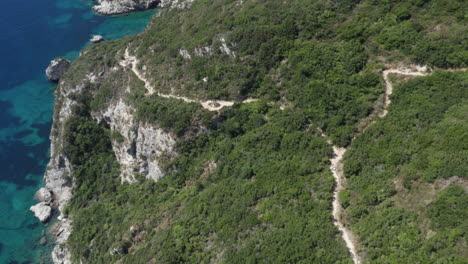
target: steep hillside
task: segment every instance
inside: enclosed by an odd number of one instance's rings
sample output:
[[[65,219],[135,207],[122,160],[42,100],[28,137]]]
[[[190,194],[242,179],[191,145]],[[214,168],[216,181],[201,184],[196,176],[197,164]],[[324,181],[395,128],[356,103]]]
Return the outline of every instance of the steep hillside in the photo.
[[[46,180],[60,206],[62,229],[74,230],[58,241],[65,242],[54,251],[57,263],[69,261],[88,263],[354,263],[405,263],[413,259],[416,263],[466,261],[465,221],[466,183],[466,72],[438,72],[411,80],[389,75],[394,86],[392,98],[388,98],[388,81],[381,76],[385,69],[424,64],[430,69],[464,68],[468,64],[464,1],[327,1],[263,1],[197,0],[190,4],[160,11],[143,34],[119,40],[99,43],[85,49],[61,80],[56,92],[52,153]],[[344,174],[348,182],[339,188],[339,201],[345,210],[342,217],[335,217],[333,204],[336,185],[330,166],[334,153],[330,144],[349,149],[344,158]],[[359,258],[352,258],[339,226],[345,225],[352,234]],[[431,189],[430,197],[422,198],[425,188]],[[421,198],[428,201],[422,209]]]

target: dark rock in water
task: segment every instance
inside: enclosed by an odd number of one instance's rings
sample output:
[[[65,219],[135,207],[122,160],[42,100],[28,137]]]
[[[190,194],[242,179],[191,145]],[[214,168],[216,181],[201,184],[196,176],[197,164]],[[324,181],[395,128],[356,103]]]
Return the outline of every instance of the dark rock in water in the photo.
[[[89,40],[93,43],[98,43],[104,41],[104,40],[103,36],[99,35],[95,35]]]
[[[67,60],[63,58],[59,58],[52,60],[46,70],[46,75],[49,81],[57,82],[69,68],[71,63]]]
[[[42,246],[46,245],[48,241],[47,241],[46,237],[42,237],[39,242]]]

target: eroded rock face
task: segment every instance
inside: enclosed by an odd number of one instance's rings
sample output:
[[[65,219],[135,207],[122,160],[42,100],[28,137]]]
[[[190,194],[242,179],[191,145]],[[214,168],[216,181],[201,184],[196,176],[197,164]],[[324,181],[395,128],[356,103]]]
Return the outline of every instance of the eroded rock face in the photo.
[[[72,98],[71,94],[76,93],[81,93],[85,86],[81,84],[74,87],[70,87],[61,82],[58,88],[55,92],[55,97],[56,101],[55,105],[54,122],[50,137],[51,143],[51,156],[44,176],[45,186],[36,193],[36,198],[42,202],[37,205],[47,205],[50,209],[55,208],[60,212],[59,221],[55,224],[52,232],[55,236],[56,245],[52,253],[52,259],[55,264],[66,264],[71,263],[71,254],[64,244],[68,238],[72,230],[70,221],[63,213],[63,209],[72,197],[72,190],[73,186],[72,177],[72,166],[67,157],[63,152],[63,133],[66,120],[71,116],[72,112],[71,107],[76,103]]]
[[[66,247],[64,246],[59,245],[55,246],[52,252],[52,260],[54,264],[71,264],[71,254],[70,250]]]
[[[115,67],[110,69],[101,69],[85,74],[81,83],[71,84],[65,79],[61,81],[55,92],[54,123],[51,134],[51,157],[44,177],[45,187],[37,192],[37,197],[41,202],[33,208],[39,215],[40,219],[48,219],[53,209],[58,210],[60,215],[53,231],[55,238],[56,245],[52,253],[52,258],[54,263],[64,264],[71,263],[70,251],[66,246],[66,242],[72,230],[71,221],[64,212],[64,207],[69,203],[73,193],[73,167],[67,156],[63,151],[65,144],[64,134],[66,121],[73,115],[72,107],[77,104],[77,95],[84,93],[87,88],[87,83],[98,84],[107,78],[115,71]],[[161,159],[176,155],[174,149],[176,137],[171,133],[151,124],[147,124],[136,119],[136,110],[124,100],[126,94],[119,94],[102,110],[91,114],[95,121],[104,123],[114,132],[122,136],[112,139],[112,146],[116,159],[121,164],[121,181],[132,182],[136,181],[135,176],[139,174],[145,177],[157,180],[165,175],[160,164]],[[127,93],[131,90],[126,91],[122,93]]]
[[[136,162],[138,163],[139,173],[147,178],[151,178],[155,181],[164,176],[164,174],[159,161],[163,156],[165,154],[172,156],[176,154],[172,151],[175,145],[175,139],[170,134],[159,128],[143,123],[138,126],[136,145],[136,150],[137,158]]]
[[[37,200],[42,202],[49,203],[52,201],[52,193],[47,188],[43,187],[36,192],[35,197]]]
[[[93,7],[94,11],[101,14],[108,15],[127,13],[139,10],[144,10],[154,8],[158,6],[160,0],[138,0],[140,1],[132,0],[97,0],[98,3],[99,4]]]
[[[160,2],[159,6],[163,8],[176,8],[180,9],[189,8],[194,1],[195,0],[160,0]]]
[[[182,9],[190,7],[190,6],[194,0],[97,0],[97,5],[93,7],[94,11],[100,14],[107,15],[111,15],[127,13],[135,11],[144,10],[150,9],[158,7],[165,8],[175,8]]]
[[[30,209],[34,214],[36,218],[37,218],[42,222],[46,222],[50,217],[52,212],[52,208],[47,204],[44,202],[42,202],[34,206],[31,206]]]
[[[70,66],[70,61],[67,60],[63,58],[58,58],[53,60],[52,60],[46,70],[46,75],[49,81],[57,82],[69,68]]]
[[[155,181],[164,176],[159,160],[166,154],[170,156],[175,154],[173,150],[175,143],[175,137],[170,133],[154,126],[135,120],[135,110],[121,100],[111,105],[101,113],[94,113],[93,116],[98,122],[106,122],[112,131],[118,133],[123,137],[119,140],[113,140],[112,145],[116,158],[121,166],[121,177],[122,181],[131,182],[135,181],[135,174],[138,173],[147,178],[151,178]]]

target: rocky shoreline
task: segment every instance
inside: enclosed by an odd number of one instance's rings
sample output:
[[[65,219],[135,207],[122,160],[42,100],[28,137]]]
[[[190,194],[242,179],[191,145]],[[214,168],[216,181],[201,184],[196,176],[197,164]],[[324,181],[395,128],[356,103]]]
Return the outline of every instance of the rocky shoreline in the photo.
[[[132,12],[145,10],[157,8],[177,8],[181,9],[189,7],[194,0],[138,0],[140,1],[132,0],[97,0],[97,4],[92,8],[96,13],[104,15],[112,15],[123,14]]]
[[[145,10],[157,7],[160,1],[158,0],[145,0],[141,1],[127,0],[97,0],[97,5],[93,6],[93,10],[97,13],[105,15],[111,15],[122,14],[140,10]]]
[[[73,181],[73,167],[67,156],[63,153],[64,141],[63,137],[65,122],[72,114],[71,108],[76,103],[73,99],[73,94],[80,94],[84,88],[83,83],[72,87],[68,84],[66,79],[62,80],[62,76],[69,68],[71,63],[63,58],[53,60],[46,71],[46,75],[50,81],[59,82],[54,95],[55,99],[53,124],[50,135],[51,146],[50,159],[44,177],[45,186],[36,192],[35,198],[40,202],[30,208],[41,222],[47,222],[53,220],[49,232],[51,236],[51,240],[55,240],[55,245],[52,252],[52,260],[54,264],[71,264],[71,253],[65,244],[72,231],[72,222],[66,213],[64,209],[72,197]],[[129,143],[135,143],[140,152],[154,158],[154,162],[143,162],[139,158],[119,156],[119,149],[127,147],[124,141],[122,145],[113,144],[114,151],[122,167],[122,180],[132,182],[125,174],[126,170],[138,165],[143,169],[142,173],[155,180],[162,176],[156,161],[153,156],[163,155],[159,153],[150,153],[146,150],[157,145],[170,144],[171,140],[152,128],[144,130],[145,126],[138,124],[132,124],[129,129],[137,130],[135,134],[130,133]],[[97,0],[97,5],[92,8],[99,14],[112,15],[126,13],[158,7],[175,8],[187,8],[195,0],[142,0],[137,3],[133,0]],[[125,120],[125,114],[131,114],[126,112],[115,113],[107,111],[103,113],[94,113],[93,118],[99,120],[105,117],[110,121],[112,128],[119,131],[123,129],[122,124],[117,124],[121,117]],[[110,105],[108,109],[112,109],[117,105]],[[57,214],[57,221],[52,217]],[[98,78],[91,78],[93,82]],[[114,119],[117,123],[111,123]],[[129,164],[125,162],[130,159]],[[141,135],[142,139],[136,135]],[[162,139],[164,142],[157,141]]]

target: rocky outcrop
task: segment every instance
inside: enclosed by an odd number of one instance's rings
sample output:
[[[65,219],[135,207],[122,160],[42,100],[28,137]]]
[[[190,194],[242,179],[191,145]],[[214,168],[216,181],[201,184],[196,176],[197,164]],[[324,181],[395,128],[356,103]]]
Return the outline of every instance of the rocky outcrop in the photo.
[[[181,49],[180,48],[179,53],[184,59],[191,59],[191,56],[187,50]]]
[[[51,143],[51,157],[44,177],[45,187],[40,189],[35,196],[41,202],[32,208],[41,221],[48,219],[54,209],[58,210],[59,216],[57,222],[54,226],[52,232],[56,237],[56,245],[52,253],[53,263],[70,263],[71,255],[65,244],[72,230],[71,220],[64,213],[64,207],[69,203],[73,193],[73,167],[67,156],[63,151],[64,147],[64,139],[65,123],[72,115],[72,109],[76,102],[77,95],[83,93],[86,88],[86,83],[97,85],[105,79],[110,78],[109,74],[115,73],[115,69],[101,69],[100,71],[85,73],[81,83],[71,85],[67,80],[62,80],[55,92],[55,104],[53,126],[50,137]],[[124,101],[125,93],[115,97],[103,110],[91,113],[93,118],[98,122],[104,123],[116,134],[122,135],[112,140],[112,146],[115,156],[121,167],[121,181],[132,182],[136,181],[136,174],[155,180],[165,176],[160,164],[160,159],[175,155],[173,150],[175,143],[175,136],[171,133],[153,125],[147,124],[136,119],[136,110]]]
[[[214,44],[209,46],[199,47],[198,47],[193,50],[193,54],[196,56],[201,57],[211,56],[216,53],[215,52],[216,48],[218,48],[220,53],[225,54],[233,58],[237,57],[235,52],[231,49],[236,47],[236,43],[228,43],[225,37],[223,36],[219,36],[215,38],[214,37],[213,42]],[[179,55],[180,55],[185,59],[191,59],[192,57],[191,53],[187,50],[183,49],[179,49]]]
[[[194,0],[97,0],[98,4],[93,7],[94,11],[100,14],[107,15],[111,15],[127,13],[137,11],[150,9],[158,7],[165,8],[176,8],[181,9],[190,7],[190,6]]]
[[[70,61],[60,58],[51,62],[46,72],[48,79],[54,81],[60,81],[55,93],[55,104],[53,126],[50,137],[51,143],[51,157],[44,176],[45,186],[36,193],[36,197],[40,202],[31,208],[41,221],[47,221],[51,216],[54,210],[58,212],[58,220],[52,228],[52,233],[55,237],[56,245],[52,251],[52,261],[57,264],[66,264],[71,263],[71,252],[66,246],[66,242],[72,231],[72,222],[64,212],[64,207],[69,203],[73,193],[73,167],[67,156],[63,151],[65,145],[64,140],[65,123],[72,115],[72,109],[79,97],[90,84],[97,86],[107,78],[111,78],[109,74],[115,73],[115,69],[89,69],[96,71],[84,74],[81,82],[73,85],[65,79],[59,80],[70,66]],[[136,110],[124,100],[125,94],[117,94],[102,110],[90,113],[95,120],[104,124],[113,131],[113,135],[121,135],[112,139],[112,146],[115,156],[121,167],[121,178],[123,182],[135,182],[137,174],[156,181],[165,175],[161,165],[161,160],[171,158],[176,155],[174,150],[176,137],[173,133],[136,119]],[[95,11],[104,14],[111,14],[124,13],[152,8],[157,6],[171,8],[187,8],[193,1],[191,0],[97,0],[97,4],[94,8]],[[100,41],[100,38],[92,38],[93,42]]]
[[[55,99],[53,127],[50,136],[51,146],[50,159],[44,177],[45,187],[38,190],[35,196],[40,202],[36,207],[40,208],[45,205],[51,210],[56,209],[60,214],[57,221],[54,225],[52,233],[55,237],[56,245],[53,250],[52,255],[53,262],[57,264],[66,264],[71,263],[71,256],[70,252],[64,245],[70,234],[72,229],[70,220],[63,214],[63,210],[71,198],[73,185],[72,178],[72,167],[67,157],[63,152],[63,134],[65,122],[72,114],[72,106],[77,103],[73,99],[72,95],[81,93],[85,86],[81,84],[70,88],[63,80],[55,91]]]
[[[221,46],[219,48],[221,52],[230,56],[234,58],[236,58],[236,55],[234,51],[233,51],[229,48],[227,43],[224,37],[222,37],[220,38]]]
[[[103,41],[104,41],[104,40],[103,36],[99,35],[93,35],[91,39],[90,38],[90,42],[95,43],[99,43]]]
[[[173,8],[182,9],[189,8],[194,1],[195,0],[160,0],[160,2],[159,7],[164,8]]]
[[[194,51],[195,55],[198,56],[202,57],[205,56],[210,56],[214,54],[214,50],[212,46],[204,46],[206,47],[195,48]]]
[[[52,252],[52,260],[54,264],[71,264],[71,254],[70,250],[66,247],[61,245],[56,245],[58,246],[55,246]]]
[[[63,58],[59,58],[52,60],[46,70],[46,75],[49,81],[57,82],[63,75],[68,69],[70,66],[70,61],[67,60]]]
[[[136,173],[155,181],[164,176],[159,160],[165,155],[174,156],[175,154],[173,150],[175,143],[175,136],[168,132],[162,129],[135,119],[135,109],[126,104],[122,99],[110,105],[103,111],[98,113],[93,113],[93,117],[99,122],[105,122],[113,132],[121,135],[120,140],[114,139],[111,144],[117,160],[121,166],[121,181],[134,182]]]
[[[52,201],[52,194],[48,188],[42,187],[36,192],[35,197],[38,201],[49,203]]]
[[[34,206],[31,206],[30,209],[33,213],[34,212],[35,217],[39,219],[42,222],[46,222],[50,217],[52,213],[52,209],[49,205],[44,202],[42,202]]]
[[[127,13],[140,10],[144,10],[153,8],[157,7],[160,1],[158,0],[138,0],[140,1],[132,0],[97,0],[98,5],[93,7],[94,11],[101,14],[108,15]]]

